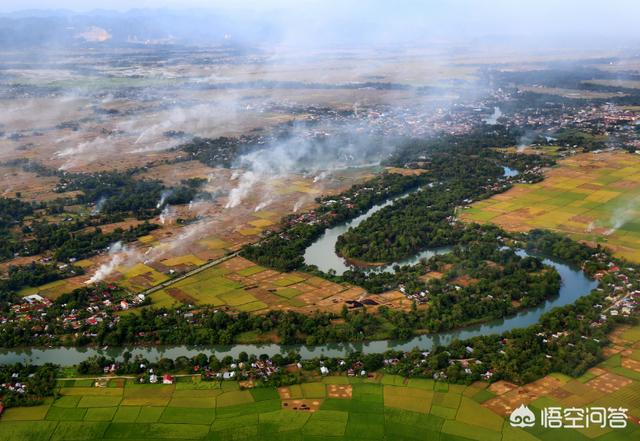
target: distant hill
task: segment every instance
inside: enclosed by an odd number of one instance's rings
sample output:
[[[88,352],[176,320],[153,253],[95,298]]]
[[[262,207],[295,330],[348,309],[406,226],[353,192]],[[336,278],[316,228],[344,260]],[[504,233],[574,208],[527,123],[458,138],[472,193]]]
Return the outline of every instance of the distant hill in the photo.
[[[99,10],[86,13],[78,13],[62,10],[43,11],[33,10],[0,15],[0,46],[4,49],[14,49],[44,47],[48,48],[81,46],[86,44],[121,45],[157,44],[218,45],[224,43],[252,43],[258,41],[267,41],[276,34],[268,25],[257,23],[247,19],[237,20],[210,12],[190,11],[175,12],[166,10],[133,10],[126,12],[118,12]]]

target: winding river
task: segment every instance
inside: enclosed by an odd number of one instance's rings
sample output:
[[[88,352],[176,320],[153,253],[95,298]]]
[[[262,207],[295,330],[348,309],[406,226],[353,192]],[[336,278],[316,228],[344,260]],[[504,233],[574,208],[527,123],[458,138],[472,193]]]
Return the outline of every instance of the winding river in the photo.
[[[199,353],[212,354],[222,357],[227,355],[236,356],[241,352],[272,355],[297,350],[303,358],[311,358],[322,355],[336,357],[354,351],[361,351],[367,353],[379,353],[390,349],[407,351],[416,348],[428,350],[435,345],[446,345],[456,339],[465,339],[483,335],[498,334],[516,328],[526,327],[537,322],[542,314],[553,308],[575,302],[578,298],[589,293],[597,286],[597,282],[591,280],[580,270],[549,259],[544,259],[544,263],[554,267],[560,274],[562,281],[559,295],[534,308],[523,311],[513,316],[451,331],[418,336],[406,341],[385,340],[362,343],[343,343],[319,345],[313,347],[302,345],[252,344],[220,345],[204,347],[166,346],[94,349],[69,347],[14,349],[0,349],[0,364],[23,362],[41,363],[50,362],[62,365],[74,365],[94,355],[102,355],[118,358],[126,348],[135,356],[139,354],[150,360],[157,360],[163,357],[176,358],[180,356],[191,357]],[[324,234],[306,250],[304,257],[307,264],[313,264],[324,271],[334,269],[338,275],[349,269],[349,265],[335,253],[335,245],[337,238],[351,227],[355,227],[379,210],[393,203],[395,198],[375,206],[362,215],[346,223],[326,230]],[[403,264],[417,263],[421,258],[428,258],[438,253],[449,252],[447,248],[427,250],[409,259],[396,263]],[[393,264],[381,267],[370,268],[369,271],[393,271]],[[517,251],[521,255],[525,255],[525,251]]]
[[[325,230],[322,236],[306,249],[304,255],[304,260],[307,265],[315,265],[322,271],[326,273],[332,270],[338,275],[342,275],[346,271],[353,268],[345,259],[337,254],[335,250],[335,246],[339,237],[345,233],[351,228],[355,228],[372,215],[384,208],[394,203],[395,200],[406,197],[409,194],[390,199],[385,202],[374,206],[361,215],[347,222]],[[383,272],[393,271],[393,267],[397,264],[402,265],[412,265],[418,263],[423,257],[427,259],[437,254],[445,253],[450,251],[449,247],[441,248],[423,251],[409,258],[383,266],[376,266],[368,268],[366,272]]]

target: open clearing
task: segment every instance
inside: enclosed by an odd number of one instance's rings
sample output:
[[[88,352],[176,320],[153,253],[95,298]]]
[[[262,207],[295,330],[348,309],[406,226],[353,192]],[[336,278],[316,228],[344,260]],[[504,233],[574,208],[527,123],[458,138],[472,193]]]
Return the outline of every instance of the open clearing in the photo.
[[[574,238],[594,244],[598,243],[608,247],[617,255],[636,262],[640,262],[640,156],[616,151],[612,152],[580,154],[560,161],[559,166],[549,171],[544,181],[533,185],[519,184],[508,191],[477,203],[461,212],[461,219],[483,223],[490,222],[512,231],[525,231],[536,228],[548,229],[568,234]]]
[[[576,380],[560,374],[553,374],[521,387],[502,381],[489,385],[481,381],[467,386],[439,383],[429,379],[406,379],[395,375],[377,375],[367,378],[336,376],[317,378],[313,381],[281,388],[265,387],[243,390],[237,382],[202,382],[199,377],[183,376],[174,385],[140,385],[131,380],[113,380],[107,388],[90,387],[92,380],[60,381],[59,397],[34,407],[7,409],[0,419],[0,439],[23,441],[83,440],[257,440],[380,440],[513,441],[598,440],[602,441],[636,439],[640,436],[640,366],[623,367],[629,362],[640,359],[640,326],[622,328],[614,333],[615,344],[611,349],[614,355]],[[546,406],[578,407],[595,406],[628,408],[630,419],[627,429],[542,429],[538,426],[525,430],[511,427],[504,416],[521,404],[526,404],[536,412]]]

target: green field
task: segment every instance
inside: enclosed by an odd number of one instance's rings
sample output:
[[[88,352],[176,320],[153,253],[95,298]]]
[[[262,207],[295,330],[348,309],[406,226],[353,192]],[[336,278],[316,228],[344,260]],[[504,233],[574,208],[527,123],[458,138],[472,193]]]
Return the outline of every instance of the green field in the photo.
[[[227,307],[240,312],[253,312],[284,308],[302,308],[315,305],[317,300],[326,298],[345,290],[346,286],[340,285],[302,273],[284,273],[273,271],[240,257],[236,256],[188,276],[150,294],[151,306],[158,308],[185,305],[208,305],[216,307]],[[143,278],[151,279],[153,275],[148,268],[139,265],[128,270],[131,274],[125,282],[130,284]],[[188,254],[176,260],[162,262],[167,263],[186,262],[189,258]],[[136,313],[135,308],[127,313]]]
[[[119,383],[120,387],[97,388],[85,386],[88,381],[64,381],[58,397],[36,407],[9,408],[0,419],[0,439],[16,441],[93,440],[200,440],[204,441],[231,440],[363,440],[427,440],[456,441],[472,440],[485,441],[539,441],[600,439],[604,441],[632,439],[640,433],[636,425],[624,430],[587,437],[574,430],[544,432],[512,428],[504,418],[479,404],[477,396],[482,395],[483,400],[493,396],[482,383],[465,386],[440,384],[426,379],[414,379],[407,381],[397,376],[389,375],[372,379],[328,377],[321,380],[288,387],[286,400],[281,399],[282,390],[265,386],[242,391],[237,382],[205,383],[185,376],[173,385],[138,385],[129,380]],[[292,410],[294,400],[304,400],[317,406],[311,411]],[[349,391],[349,396],[335,397],[336,388]]]

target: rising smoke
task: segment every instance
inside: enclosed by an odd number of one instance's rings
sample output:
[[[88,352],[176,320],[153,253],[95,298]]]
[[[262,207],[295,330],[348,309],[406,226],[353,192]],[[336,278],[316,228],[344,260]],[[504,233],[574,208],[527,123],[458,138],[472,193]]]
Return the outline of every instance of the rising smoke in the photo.
[[[611,228],[605,232],[605,235],[611,235],[632,220],[637,219],[638,215],[638,210],[640,207],[640,198],[637,198],[630,201],[623,206],[616,208],[613,212],[610,219]]]
[[[129,260],[138,256],[138,252],[129,248],[120,241],[118,241],[111,245],[108,251],[109,261],[99,267],[92,277],[86,282],[87,284],[98,283],[114,272],[116,268],[124,264]]]

